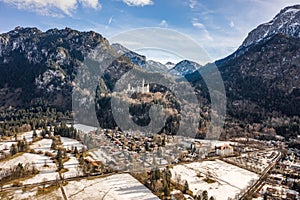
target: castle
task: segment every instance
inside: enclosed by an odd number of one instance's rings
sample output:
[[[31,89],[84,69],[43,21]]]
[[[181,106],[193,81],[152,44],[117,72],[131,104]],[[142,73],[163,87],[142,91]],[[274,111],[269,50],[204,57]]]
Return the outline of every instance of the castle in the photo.
[[[130,93],[139,92],[143,94],[145,93],[149,93],[150,91],[150,87],[148,83],[145,87],[145,81],[143,78],[142,83],[142,85],[137,87],[137,88],[132,87],[130,83],[129,82],[128,87],[125,91],[126,93]]]

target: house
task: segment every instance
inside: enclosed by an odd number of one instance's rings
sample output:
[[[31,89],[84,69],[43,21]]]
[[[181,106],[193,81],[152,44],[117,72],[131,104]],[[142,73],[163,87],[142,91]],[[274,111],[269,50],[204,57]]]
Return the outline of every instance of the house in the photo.
[[[225,145],[217,147],[216,145],[215,150],[216,155],[223,156],[225,156],[233,154],[233,147],[232,147],[229,145],[225,144]]]

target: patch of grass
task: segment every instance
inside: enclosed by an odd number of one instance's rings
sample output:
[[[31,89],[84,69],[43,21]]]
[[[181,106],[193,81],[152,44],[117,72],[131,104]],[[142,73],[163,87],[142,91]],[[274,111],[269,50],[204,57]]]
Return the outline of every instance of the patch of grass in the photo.
[[[62,161],[64,163],[68,161],[69,160],[71,159],[68,157],[65,158],[63,158]]]
[[[8,161],[15,158],[24,154],[24,152],[19,152],[14,155],[8,157],[1,160],[0,159],[0,163],[3,162]]]
[[[44,188],[42,187],[38,187],[38,189],[36,195],[39,196],[48,194],[54,191],[59,189],[60,188],[58,184],[53,184],[49,186]]]
[[[64,173],[70,170],[66,169],[68,168],[64,168],[60,170],[59,173]]]
[[[205,178],[202,180],[210,184],[213,183],[217,182],[216,181],[212,179],[207,177],[208,178]]]
[[[12,184],[14,185],[16,183],[20,183],[22,181],[32,178],[37,174],[40,172],[38,170],[37,173],[28,175],[24,177],[18,178],[11,180],[6,180],[6,177],[5,177],[2,179],[1,179],[0,183],[3,185],[7,185]]]
[[[12,199],[9,194],[9,192],[5,191],[1,191],[0,194],[0,199],[3,200],[8,200]]]

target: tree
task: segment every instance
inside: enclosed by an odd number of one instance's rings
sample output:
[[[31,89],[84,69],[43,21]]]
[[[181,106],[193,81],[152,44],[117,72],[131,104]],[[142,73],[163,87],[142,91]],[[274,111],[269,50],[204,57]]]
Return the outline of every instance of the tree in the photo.
[[[157,155],[160,159],[162,156],[162,149],[159,147],[157,151]]]
[[[77,146],[75,146],[74,153],[76,156],[78,153],[78,151]]]
[[[42,180],[43,190],[44,191],[45,190],[47,178],[45,176]]]
[[[18,164],[16,168],[16,175],[18,176],[22,176],[23,170],[24,168],[22,163],[18,163]]]
[[[167,186],[170,187],[171,179],[172,175],[170,169],[169,171],[169,167],[168,165],[164,171],[164,178]]]
[[[58,160],[58,171],[62,170],[64,168],[63,163],[61,158],[59,159]]]
[[[148,151],[149,151],[149,144],[146,140],[145,145],[145,150]]]
[[[12,144],[10,149],[10,153],[11,155],[15,155],[18,151],[16,145],[14,144]]]
[[[78,160],[81,166],[82,165],[84,164],[84,160],[83,153],[81,153]]]
[[[57,148],[57,144],[56,139],[52,139],[51,148],[52,149],[56,149]]]
[[[263,200],[267,200],[268,199],[267,196],[268,196],[266,192],[265,192],[263,196]]]
[[[208,200],[208,193],[205,189],[202,193],[202,199],[204,200]]]
[[[165,135],[162,140],[162,146],[165,146],[166,142],[165,144]]]
[[[170,194],[170,190],[168,186],[169,185],[165,185],[164,190],[164,194],[165,196],[169,196]]]
[[[208,199],[210,200],[214,200],[216,199],[212,196]]]
[[[33,132],[32,138],[36,138],[37,137],[37,133],[35,129]]]
[[[189,190],[189,186],[187,181],[185,180],[183,191],[184,194],[185,192],[186,194],[187,190]]]
[[[58,149],[57,154],[55,158],[57,159],[55,160],[60,160],[62,157],[62,153],[61,149]]]
[[[44,128],[41,132],[42,139],[43,138],[45,138],[46,134],[46,132]]]
[[[25,142],[23,141],[18,141],[17,145],[18,149],[18,152],[24,152],[27,148],[27,146],[25,146]]]

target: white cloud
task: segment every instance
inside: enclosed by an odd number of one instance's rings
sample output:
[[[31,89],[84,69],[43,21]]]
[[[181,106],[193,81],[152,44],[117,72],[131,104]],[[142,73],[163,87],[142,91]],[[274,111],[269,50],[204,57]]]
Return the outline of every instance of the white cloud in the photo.
[[[209,32],[204,24],[200,23],[197,18],[194,18],[192,21],[192,23],[193,27],[194,27],[200,30],[201,32],[201,37],[205,38],[205,40],[207,40],[212,41],[213,39]]]
[[[168,27],[168,24],[166,20],[162,20],[159,25],[159,26],[167,28],[165,27]]]
[[[232,28],[236,25],[234,23],[231,19],[229,26]]]
[[[96,9],[97,9],[101,8],[101,4],[97,1],[99,0],[80,0],[81,4],[85,7]]]
[[[66,15],[71,16],[73,12],[77,9],[79,3],[83,6],[95,9],[101,8],[101,4],[96,0],[0,0],[1,1],[5,3],[10,4],[18,8],[19,9],[33,11],[38,13],[42,15],[59,17],[64,16]]]
[[[189,7],[193,9],[193,7],[194,9],[197,4],[197,0],[189,0]]]
[[[151,0],[123,0],[123,2],[130,6],[139,6],[152,5],[153,3],[153,1]]]
[[[192,25],[197,28],[201,29],[205,29],[205,26],[201,23],[197,22],[193,22]]]

